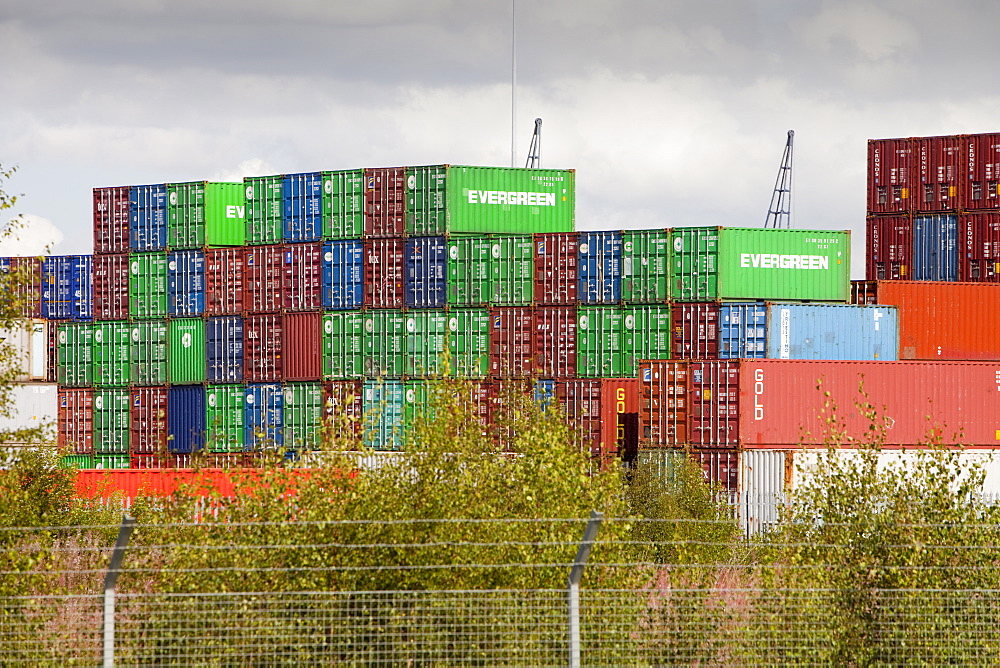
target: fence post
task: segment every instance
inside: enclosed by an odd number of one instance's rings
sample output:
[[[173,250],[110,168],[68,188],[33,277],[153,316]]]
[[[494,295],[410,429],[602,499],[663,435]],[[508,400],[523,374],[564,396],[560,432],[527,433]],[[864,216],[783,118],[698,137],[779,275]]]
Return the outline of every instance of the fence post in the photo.
[[[135,519],[125,513],[104,581],[103,616],[103,668],[114,668],[115,617],[115,587],[130,535],[135,525]]]
[[[569,607],[569,645],[570,651],[569,664],[571,668],[579,668],[581,660],[580,651],[579,588],[585,565],[588,559],[601,522],[604,516],[602,512],[592,511],[569,577],[568,603]]]

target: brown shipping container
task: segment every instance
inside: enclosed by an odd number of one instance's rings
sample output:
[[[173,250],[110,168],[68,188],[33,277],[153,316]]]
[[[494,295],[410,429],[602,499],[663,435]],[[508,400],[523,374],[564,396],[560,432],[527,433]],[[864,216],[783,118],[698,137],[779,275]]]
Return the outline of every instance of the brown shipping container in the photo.
[[[360,435],[364,419],[363,396],[363,381],[334,381],[323,383],[323,413],[325,426],[330,429],[333,437],[355,436]]]
[[[965,213],[959,216],[960,251],[958,255],[960,280],[972,282],[1000,282],[1000,211],[974,211]]]
[[[534,374],[534,330],[533,309],[526,307],[496,307],[490,310],[490,328],[489,337],[490,359],[490,376],[497,378],[525,378]]]
[[[58,427],[57,436],[59,446],[72,454],[93,454],[93,393],[91,389],[59,389],[58,394],[57,423]]]
[[[965,165],[961,186],[964,191],[961,195],[961,207],[965,209],[995,209],[1000,207],[1000,194],[997,189],[1000,182],[1000,133],[989,133],[964,136],[965,148],[963,155]]]
[[[41,298],[43,290],[42,259],[38,257],[10,257],[9,262],[11,270],[27,267],[28,281],[18,287],[18,293],[24,300],[23,316],[30,318],[42,318],[42,312]]]
[[[605,460],[616,457],[637,443],[639,388],[638,379],[575,379],[555,382],[556,396],[570,426],[580,439],[581,446],[587,449],[593,457]]]
[[[576,233],[547,233],[534,235],[535,257],[534,300],[537,305],[568,305],[577,303],[578,277],[578,237]]]
[[[306,311],[322,309],[322,251],[321,244],[289,244],[285,246],[285,253],[283,277],[283,308],[287,310]]]
[[[905,280],[910,276],[913,260],[913,218],[909,215],[881,215],[879,216],[868,216],[866,226],[867,238],[866,277],[870,280]]]
[[[369,240],[364,242],[364,305],[373,308],[403,308],[405,297],[404,287],[405,281],[405,243],[402,238]]]
[[[93,259],[93,316],[95,320],[126,320],[129,316],[129,259],[128,254],[108,254],[106,255],[95,255]]]
[[[311,312],[287,313],[283,315],[280,335],[282,343],[281,379],[291,381],[320,381],[322,374],[322,311]]]
[[[167,418],[168,392],[167,387],[136,387],[130,391],[130,440],[132,454],[166,453],[168,446],[168,422]]]
[[[719,305],[712,303],[687,303],[673,305],[671,313],[671,320],[673,333],[672,356],[676,359],[714,359],[718,357],[718,325],[720,312]]]
[[[854,281],[852,285],[852,298],[856,304],[876,304],[897,306],[899,322],[899,358],[908,360],[1000,360],[1000,330],[995,319],[1000,311],[1000,283],[965,283],[918,281]]]
[[[279,245],[263,245],[245,249],[244,308],[249,313],[275,313],[281,310],[283,302],[283,284],[284,248]]]
[[[130,186],[93,188],[93,216],[94,250],[95,255],[128,253],[130,249]]]
[[[739,450],[691,450],[688,455],[695,461],[700,464],[707,482],[720,485],[722,489],[728,492],[736,492],[739,487]]]
[[[943,443],[996,449],[1000,441],[1000,362],[900,361],[859,361],[773,360],[717,361],[643,361],[640,366],[642,435],[649,446],[693,446],[697,448],[759,448],[826,447],[828,420],[834,413],[850,444],[864,443],[871,433],[871,424],[858,402],[876,406],[880,423],[885,425],[884,446],[911,447],[927,443],[929,438],[938,438]],[[683,442],[671,435],[681,433],[673,425],[686,422],[694,442]],[[669,399],[686,396],[685,411],[671,412]]]
[[[921,137],[913,139],[913,146],[917,156],[918,168],[915,189],[911,196],[914,202],[914,210],[921,212],[932,212],[955,211],[959,208],[960,195],[959,188],[965,174],[965,141],[962,136],[953,135],[949,136]]]
[[[912,142],[909,138],[868,140],[868,213],[905,213],[912,210],[911,190],[914,184],[918,165]]]
[[[406,183],[405,168],[377,168],[364,170],[365,188],[365,236],[371,238],[404,237],[406,230]]]
[[[534,351],[533,371],[539,378],[575,378],[577,373],[576,358],[576,343],[577,311],[576,307],[558,307],[540,307],[533,309]]]
[[[254,383],[263,382],[277,382],[283,379],[283,362],[282,353],[283,347],[282,316],[277,314],[247,316],[244,320],[244,378],[246,382]],[[317,345],[317,353],[321,347]]]
[[[245,269],[248,252],[242,248],[216,248],[205,250],[205,312],[207,316],[232,315],[241,315],[245,308]]]

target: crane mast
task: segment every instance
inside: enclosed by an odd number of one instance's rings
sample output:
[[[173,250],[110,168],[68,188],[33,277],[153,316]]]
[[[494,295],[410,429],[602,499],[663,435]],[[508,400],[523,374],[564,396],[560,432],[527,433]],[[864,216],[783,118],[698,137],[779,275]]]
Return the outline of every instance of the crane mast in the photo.
[[[787,229],[791,228],[792,192],[792,175],[794,130],[788,130],[787,139],[781,163],[772,196],[764,228]]]
[[[536,118],[534,122],[534,129],[529,149],[528,156],[525,167],[531,169],[537,169],[541,168],[541,132],[542,118]]]

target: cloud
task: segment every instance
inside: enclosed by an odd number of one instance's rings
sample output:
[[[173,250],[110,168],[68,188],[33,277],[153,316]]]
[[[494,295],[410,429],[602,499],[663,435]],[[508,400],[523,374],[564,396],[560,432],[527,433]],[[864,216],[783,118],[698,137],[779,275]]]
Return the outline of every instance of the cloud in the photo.
[[[24,214],[17,220],[13,221],[0,236],[0,256],[35,256],[44,255],[64,239],[64,233],[48,219],[32,214]]]

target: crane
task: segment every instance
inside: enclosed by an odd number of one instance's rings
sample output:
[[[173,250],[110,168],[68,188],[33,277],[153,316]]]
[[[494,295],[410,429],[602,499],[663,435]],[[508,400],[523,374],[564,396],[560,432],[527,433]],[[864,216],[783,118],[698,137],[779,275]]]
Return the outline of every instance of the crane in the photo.
[[[792,174],[794,130],[788,130],[786,143],[764,227],[766,228],[787,229],[791,227],[792,192]]]
[[[529,152],[525,167],[531,169],[537,169],[541,168],[541,132],[542,118],[536,118],[534,122],[534,130],[529,148]]]

